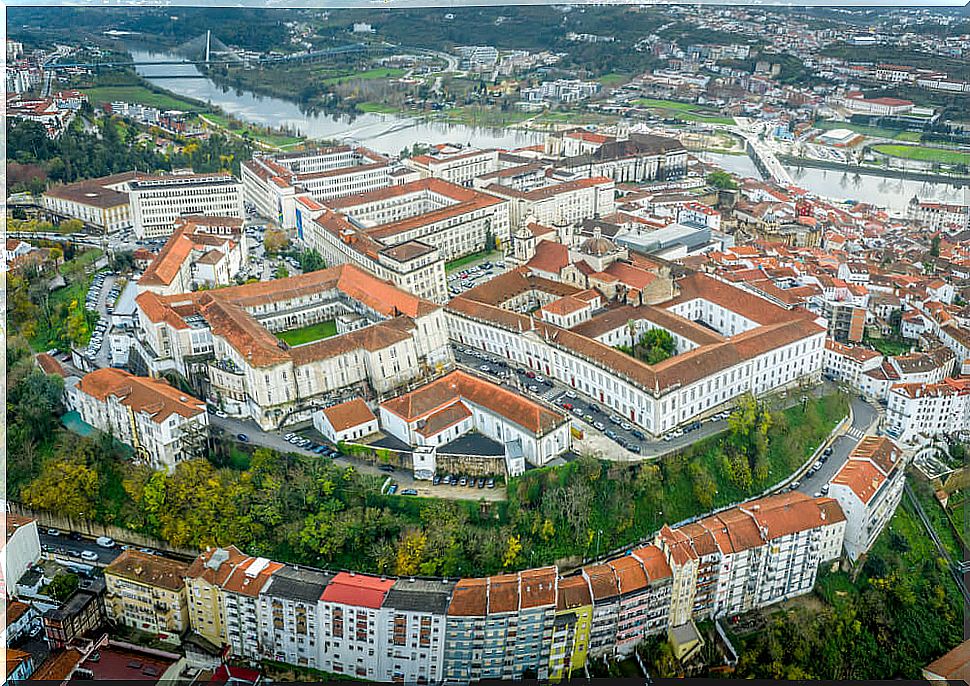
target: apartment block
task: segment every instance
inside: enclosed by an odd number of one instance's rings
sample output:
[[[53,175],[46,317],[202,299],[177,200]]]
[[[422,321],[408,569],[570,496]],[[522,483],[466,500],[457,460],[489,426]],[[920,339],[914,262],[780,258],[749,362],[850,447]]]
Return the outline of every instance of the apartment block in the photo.
[[[319,640],[318,601],[333,577],[331,574],[313,569],[291,565],[285,565],[273,573],[269,581],[259,594],[257,616],[259,639],[262,654],[265,658],[292,665],[318,669],[320,656]]]
[[[342,572],[334,576],[323,592],[318,603],[320,622],[320,668],[328,672],[376,681],[380,678],[382,639],[384,628],[381,608],[387,595],[395,584],[396,580]]]
[[[947,378],[937,383],[899,383],[890,387],[885,419],[886,433],[902,443],[915,444],[929,441],[934,437],[964,432],[970,425],[970,382],[966,379]]]
[[[581,574],[568,577],[560,578],[557,585],[557,603],[551,643],[549,650],[549,680],[554,683],[570,677],[573,672],[585,665],[589,651],[589,646],[593,615],[593,602],[588,582]]]
[[[475,178],[497,170],[499,154],[498,150],[492,149],[483,150],[446,144],[433,146],[426,154],[405,158],[401,161],[408,168],[418,172],[421,179],[430,178],[440,179],[446,182],[462,186],[471,186]]]
[[[905,480],[905,460],[902,450],[886,437],[866,436],[853,450],[844,464],[831,480],[829,493],[840,505],[845,517],[844,549],[848,558],[853,562],[868,551],[895,511],[902,497]]]
[[[446,638],[447,611],[456,582],[443,579],[425,579],[401,578],[396,580],[384,599],[381,610],[379,680],[384,682],[426,684],[440,683],[443,679]]]
[[[104,575],[106,586],[106,607],[109,618],[113,621],[156,636],[164,640],[176,642],[189,625],[188,608],[184,578],[189,566],[183,563],[152,554],[143,553],[136,550],[126,550],[105,568]]]

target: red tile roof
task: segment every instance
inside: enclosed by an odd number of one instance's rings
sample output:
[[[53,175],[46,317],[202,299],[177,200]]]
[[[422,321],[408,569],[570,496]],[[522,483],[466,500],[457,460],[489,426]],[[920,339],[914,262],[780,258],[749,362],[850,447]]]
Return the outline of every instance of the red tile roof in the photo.
[[[354,399],[323,409],[323,413],[335,431],[341,431],[373,421],[377,418],[363,400],[359,398]]]
[[[395,579],[385,579],[363,574],[342,572],[335,575],[322,594],[320,601],[376,609],[380,608],[387,593],[394,584]]]

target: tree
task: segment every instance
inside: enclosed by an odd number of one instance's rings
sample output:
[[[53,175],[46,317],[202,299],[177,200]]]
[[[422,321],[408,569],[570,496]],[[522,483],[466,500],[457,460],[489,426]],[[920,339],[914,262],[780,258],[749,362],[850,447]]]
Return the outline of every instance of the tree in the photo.
[[[692,483],[693,491],[695,497],[700,504],[705,508],[709,508],[713,505],[717,490],[715,481],[704,467],[696,462],[692,462],[688,468]]]
[[[57,601],[62,602],[68,599],[79,587],[79,578],[77,574],[71,573],[63,573],[55,576],[48,585],[46,589],[48,595]]]
[[[940,233],[933,236],[931,241],[930,254],[932,257],[937,258],[940,256],[941,238]]]
[[[91,517],[96,509],[99,481],[97,472],[92,468],[69,457],[62,457],[47,461],[37,478],[26,487],[22,494],[23,501],[29,507],[58,513],[65,516],[80,518]]]
[[[507,569],[514,566],[519,559],[523,547],[520,535],[510,535],[507,540],[505,552],[503,556],[503,567]]]
[[[733,178],[727,171],[717,170],[712,172],[707,176],[706,181],[708,185],[718,189],[733,190],[738,188],[737,184]]]
[[[289,245],[289,238],[283,230],[272,228],[266,230],[264,238],[264,249],[267,254],[277,254],[283,251]]]
[[[278,266],[274,272],[274,278],[277,279],[287,278],[289,275],[288,269],[282,264]]]
[[[315,248],[299,253],[299,259],[301,270],[305,273],[325,269],[326,265],[320,253]]]
[[[403,536],[397,548],[396,565],[396,574],[402,576],[411,576],[417,574],[424,559],[427,537],[425,533],[419,530],[410,530]]]
[[[84,224],[81,220],[74,218],[61,221],[59,225],[60,230],[66,233],[76,233],[82,231],[84,228]]]

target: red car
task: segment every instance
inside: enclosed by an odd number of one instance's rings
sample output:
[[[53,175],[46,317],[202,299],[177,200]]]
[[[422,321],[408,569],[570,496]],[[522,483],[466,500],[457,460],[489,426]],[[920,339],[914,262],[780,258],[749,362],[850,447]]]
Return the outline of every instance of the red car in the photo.
[[[573,404],[566,402],[567,403],[562,403],[562,407],[565,409],[570,411],[574,408]]]
[[[536,373],[532,371],[529,371],[525,374],[528,378],[532,379],[536,378]]]

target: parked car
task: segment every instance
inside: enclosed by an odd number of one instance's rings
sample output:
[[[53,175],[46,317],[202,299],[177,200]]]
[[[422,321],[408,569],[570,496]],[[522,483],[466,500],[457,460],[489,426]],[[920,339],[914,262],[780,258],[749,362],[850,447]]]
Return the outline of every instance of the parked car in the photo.
[[[49,528],[45,531],[48,536],[57,537],[61,535],[61,533],[58,529],[54,528]]]
[[[402,490],[401,495],[408,496],[416,496],[418,492],[414,489],[409,489]]]
[[[86,550],[81,552],[81,559],[88,561],[98,561],[98,555],[94,551]]]
[[[239,433],[241,434],[237,434],[237,439],[242,442],[248,442],[249,440],[249,436],[244,433]]]
[[[388,464],[383,464],[378,468],[382,471],[387,472],[392,472],[394,471],[394,467],[392,465]]]
[[[491,489],[495,487],[495,482],[494,478],[488,478],[486,482],[486,488],[487,488]]]
[[[392,495],[396,492],[398,488],[396,484],[391,484],[387,490],[387,494]]]
[[[100,536],[95,541],[98,546],[106,548],[111,548],[115,547],[115,541],[111,537],[105,536]]]
[[[645,435],[640,431],[635,429],[631,431],[631,435],[635,437],[636,439],[641,440],[641,441],[645,439]]]

